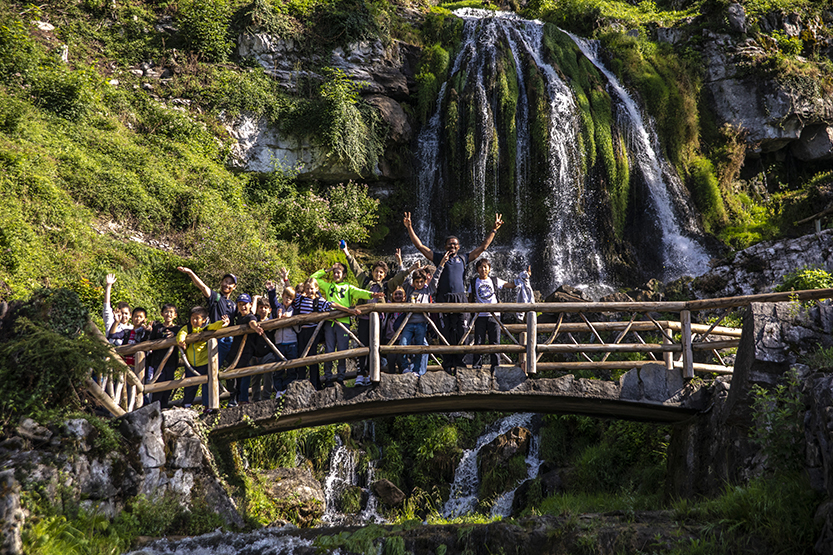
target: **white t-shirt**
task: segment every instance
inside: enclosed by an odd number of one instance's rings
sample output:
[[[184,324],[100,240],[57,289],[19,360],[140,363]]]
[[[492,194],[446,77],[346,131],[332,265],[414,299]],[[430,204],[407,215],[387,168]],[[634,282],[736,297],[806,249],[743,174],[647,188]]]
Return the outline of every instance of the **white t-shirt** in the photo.
[[[495,304],[498,302],[497,293],[494,289],[494,284],[491,276],[484,280],[478,277],[474,280],[475,291],[474,292],[474,300],[476,303],[491,304]],[[494,280],[497,284],[498,288],[503,288],[507,282],[499,278],[495,278]],[[482,312],[478,315],[486,317],[490,316],[490,312]]]

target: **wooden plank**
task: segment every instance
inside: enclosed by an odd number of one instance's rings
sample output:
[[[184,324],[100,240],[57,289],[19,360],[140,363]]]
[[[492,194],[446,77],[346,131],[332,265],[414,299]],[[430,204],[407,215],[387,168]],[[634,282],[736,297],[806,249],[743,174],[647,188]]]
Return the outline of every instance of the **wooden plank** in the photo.
[[[89,377],[85,379],[85,386],[90,395],[114,416],[117,417],[123,416],[126,412],[114,402],[112,398],[103,391],[99,385]]]
[[[627,334],[631,328],[632,325],[638,313],[634,313],[631,318],[630,322],[628,323],[628,327],[621,331],[614,342],[614,344],[619,344]],[[611,353],[607,352],[602,359],[602,362],[606,361]]]
[[[692,370],[696,372],[706,373],[733,374],[733,368],[726,366],[700,363],[692,363]],[[674,368],[680,369],[684,369],[683,363],[680,361],[675,361]]]
[[[501,344],[499,345],[472,345],[394,345],[392,346],[388,345],[380,347],[381,354],[389,354],[393,353],[402,354],[421,354],[425,353],[440,354],[463,354],[467,353],[482,354],[507,353],[521,353],[526,352],[526,347],[522,345]]]
[[[207,387],[207,394],[204,394],[204,398],[207,398],[207,408],[210,410],[215,410],[220,408],[219,379],[219,358],[218,339],[212,338],[207,341],[206,347],[208,356],[207,380],[205,387]]]
[[[147,361],[146,356],[146,352],[140,351],[134,355],[134,368],[138,379],[143,382],[146,374]],[[136,408],[141,408],[143,405],[144,395],[138,392],[137,388],[131,386],[130,398],[128,404],[130,412]]]
[[[682,336],[682,355],[683,379],[690,379],[694,377],[691,324],[691,316],[690,311],[686,310],[681,312]]]
[[[537,314],[534,309],[530,310],[527,304],[520,306],[526,306],[525,311],[529,311],[526,314],[527,323],[526,362],[526,371],[527,375],[535,375],[538,369],[537,352]]]
[[[303,359],[295,359],[284,362],[269,363],[264,365],[258,365],[232,371],[221,372],[219,376],[222,379],[232,379],[260,374],[284,369],[318,364],[324,362],[369,355],[370,349],[366,347],[326,353],[313,356],[309,356]]]
[[[663,355],[663,359],[667,370],[673,370],[674,357],[672,352],[666,351]],[[673,341],[670,334],[663,334],[663,343],[667,345],[672,345]],[[680,353],[682,349],[680,346]]]
[[[639,353],[660,352],[681,352],[682,348],[680,345],[672,344],[650,344],[636,343],[634,344],[568,344],[540,345],[537,347],[539,352],[550,353],[578,353],[582,352],[597,353],[609,352],[616,353],[639,352]]]
[[[379,313],[374,312],[370,314],[369,323],[369,347],[370,351],[368,360],[369,368],[370,378],[373,383],[378,383],[381,379],[381,356],[380,352],[381,340],[381,329]]]

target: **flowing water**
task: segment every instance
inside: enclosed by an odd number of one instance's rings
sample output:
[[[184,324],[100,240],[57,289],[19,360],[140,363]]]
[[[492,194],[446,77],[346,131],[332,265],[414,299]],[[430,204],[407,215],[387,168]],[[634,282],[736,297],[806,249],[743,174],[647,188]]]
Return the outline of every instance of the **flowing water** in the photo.
[[[499,436],[518,426],[529,429],[534,413],[516,413],[497,422],[485,433],[479,437],[473,449],[465,450],[456,470],[449,498],[443,509],[443,517],[448,518],[453,518],[469,514],[475,510],[479,501],[478,490],[480,479],[477,462],[478,455],[481,449]],[[537,448],[534,457],[535,477],[540,464],[537,460]],[[511,499],[508,505],[511,511]],[[529,466],[530,461],[528,456],[527,462]]]
[[[582,165],[581,119],[575,93],[549,59],[543,44],[545,24],[536,20],[526,20],[512,13],[465,8],[453,12],[464,21],[462,42],[453,61],[447,82],[442,84],[434,110],[418,137],[417,208],[414,215],[415,229],[425,245],[439,246],[443,234],[454,233],[472,247],[480,243],[491,225],[494,211],[511,212],[512,227],[501,230],[489,254],[497,275],[509,280],[529,264],[533,265],[533,287],[547,292],[566,282],[600,296],[616,286],[603,245],[611,242],[611,232],[605,224],[604,192]],[[642,221],[656,220],[657,233],[663,241],[659,257],[653,249],[634,248],[636,256],[645,258],[639,266],[652,277],[671,279],[684,275],[698,275],[708,268],[708,254],[695,237],[701,233],[686,192],[672,168],[658,153],[658,140],[632,97],[600,60],[596,44],[570,35],[582,52],[603,75],[613,104],[615,135],[624,137],[632,176],[644,182],[650,197]],[[499,84],[511,79],[518,95],[509,134]],[[547,119],[545,160],[534,149],[532,128]],[[540,81],[546,94],[546,106],[532,110],[529,98]],[[466,113],[466,129],[449,132]],[[454,157],[468,156],[459,168]],[[514,171],[506,170],[510,159],[514,160]],[[448,112],[456,100],[455,109],[453,118]]]

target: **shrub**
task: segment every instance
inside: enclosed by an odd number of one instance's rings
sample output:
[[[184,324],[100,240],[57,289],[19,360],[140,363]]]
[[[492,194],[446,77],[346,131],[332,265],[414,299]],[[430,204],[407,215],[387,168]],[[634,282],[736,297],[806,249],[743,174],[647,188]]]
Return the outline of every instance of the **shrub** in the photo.
[[[754,423],[750,431],[751,440],[759,446],[766,457],[769,470],[776,474],[790,471],[801,466],[804,439],[803,424],[804,407],[801,396],[797,373],[793,369],[784,376],[784,381],[770,391],[756,384],[752,389],[752,406]]]
[[[724,225],[727,221],[726,213],[713,165],[708,159],[699,156],[694,158],[689,167],[692,184],[691,188],[695,202],[701,213],[703,224],[706,231],[711,231]]]
[[[182,34],[191,50],[202,55],[209,61],[222,62],[227,60],[233,49],[234,45],[229,39],[228,30],[231,20],[232,13],[229,0],[184,0],[179,7],[179,22]]]
[[[825,270],[820,268],[804,267],[790,272],[783,277],[781,284],[775,287],[775,291],[782,292],[833,288],[833,275]]]

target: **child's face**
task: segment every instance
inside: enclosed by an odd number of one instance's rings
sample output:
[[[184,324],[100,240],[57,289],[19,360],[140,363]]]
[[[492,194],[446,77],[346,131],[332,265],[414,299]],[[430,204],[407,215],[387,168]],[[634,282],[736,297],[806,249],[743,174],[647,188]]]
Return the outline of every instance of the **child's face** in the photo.
[[[423,289],[425,287],[426,281],[423,275],[418,277],[414,277],[413,281],[413,285],[414,289],[419,290]]]
[[[131,321],[131,315],[129,307],[124,307],[118,310],[121,315],[121,323],[125,324]]]
[[[313,298],[317,295],[318,291],[318,287],[314,284],[307,284],[305,287],[305,295],[309,298]]]
[[[221,294],[225,295],[229,295],[236,288],[236,284],[232,278],[226,276],[222,281],[220,285],[220,290]]]
[[[491,268],[489,264],[481,264],[477,269],[478,276],[482,279],[487,279],[490,273]]]
[[[405,300],[405,294],[404,290],[395,290],[392,296],[392,301],[395,302],[404,302]]]
[[[250,314],[252,305],[251,303],[243,302],[237,302],[237,310],[242,316],[246,316]]]
[[[136,311],[132,316],[132,323],[134,327],[141,326],[146,321],[146,316],[145,312],[141,311]]]
[[[204,326],[208,319],[204,314],[195,313],[190,316],[190,321],[192,328],[200,328]]]
[[[343,268],[339,265],[334,265],[332,272],[334,281],[338,283],[342,281],[344,277],[344,272]]]
[[[269,304],[259,303],[257,310],[257,314],[260,319],[264,319],[270,314],[271,310],[271,306]]]
[[[162,310],[162,315],[165,326],[170,326],[173,322],[177,315],[177,310],[171,307],[168,307]]]
[[[386,274],[385,269],[380,266],[376,266],[378,267],[373,268],[371,273],[372,273],[373,280],[377,281],[381,281],[383,280]]]
[[[285,307],[289,307],[292,303],[294,299],[293,299],[292,295],[288,294],[289,293],[284,293],[282,296],[282,302]]]

